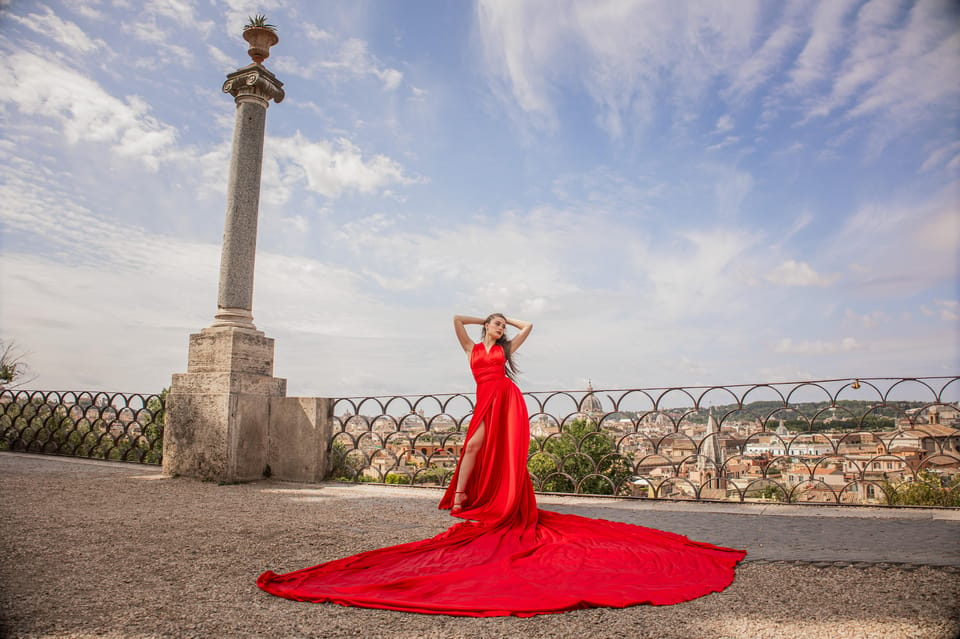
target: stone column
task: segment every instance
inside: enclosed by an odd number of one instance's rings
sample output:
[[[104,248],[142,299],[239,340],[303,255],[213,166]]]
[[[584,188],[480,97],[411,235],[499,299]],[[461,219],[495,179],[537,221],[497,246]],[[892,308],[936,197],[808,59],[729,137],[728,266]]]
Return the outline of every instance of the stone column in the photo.
[[[227,194],[226,216],[222,249],[217,312],[213,326],[233,326],[253,330],[252,301],[260,185],[266,112],[270,98],[280,103],[284,96],[282,85],[272,73],[256,62],[228,75],[222,90],[234,96],[237,107]]]
[[[285,396],[286,380],[273,377],[274,341],[253,326],[252,299],[261,169],[266,110],[271,99],[279,103],[284,97],[281,81],[256,61],[228,75],[222,90],[234,96],[237,107],[228,188],[217,310],[212,325],[190,336],[187,374],[174,374],[166,405],[163,468],[166,474],[198,477],[221,482],[246,481],[262,477],[268,463],[268,437],[271,399]]]

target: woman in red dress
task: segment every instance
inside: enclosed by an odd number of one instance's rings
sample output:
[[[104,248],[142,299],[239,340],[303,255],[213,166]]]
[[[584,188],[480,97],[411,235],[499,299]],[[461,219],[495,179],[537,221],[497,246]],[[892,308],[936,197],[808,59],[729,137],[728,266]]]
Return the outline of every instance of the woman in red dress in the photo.
[[[496,312],[486,318],[454,316],[454,326],[457,337],[467,357],[477,385],[475,405],[459,464],[439,507],[449,508],[454,516],[491,523],[505,518],[527,520],[536,518],[536,503],[527,468],[527,457],[529,446],[529,420],[522,394],[512,379],[517,370],[512,356],[528,337],[533,327],[532,323],[508,318]],[[476,345],[468,336],[465,325],[482,324],[481,339]],[[520,331],[511,341],[505,336],[508,324]]]
[[[258,586],[272,594],[297,600],[426,613],[482,617],[512,615],[524,617],[591,607],[622,607],[644,603],[656,605],[675,604],[725,589],[733,580],[735,567],[746,552],[694,541],[680,535],[639,526],[538,509],[526,465],[529,446],[529,420],[523,396],[509,376],[516,371],[511,358],[533,329],[530,323],[495,314],[485,319],[455,316],[454,326],[477,383],[476,401],[458,467],[439,505],[465,521],[430,539],[374,550],[281,575],[268,571],[258,577]],[[464,325],[483,324],[481,341],[473,344]],[[520,330],[512,341],[505,339],[507,325]]]

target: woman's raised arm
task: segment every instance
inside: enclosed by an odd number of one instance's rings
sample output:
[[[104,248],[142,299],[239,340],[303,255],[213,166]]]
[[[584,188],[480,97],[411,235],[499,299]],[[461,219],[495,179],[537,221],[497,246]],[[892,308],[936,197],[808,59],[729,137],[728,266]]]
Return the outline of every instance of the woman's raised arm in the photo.
[[[469,355],[474,345],[474,343],[466,332],[465,324],[483,324],[483,318],[468,316],[455,315],[453,319],[455,331],[457,337],[464,351]]]
[[[511,347],[510,348],[511,354],[515,353],[527,338],[532,330],[533,326],[531,322],[510,318],[506,318],[507,324],[519,329],[520,332],[510,340]]]

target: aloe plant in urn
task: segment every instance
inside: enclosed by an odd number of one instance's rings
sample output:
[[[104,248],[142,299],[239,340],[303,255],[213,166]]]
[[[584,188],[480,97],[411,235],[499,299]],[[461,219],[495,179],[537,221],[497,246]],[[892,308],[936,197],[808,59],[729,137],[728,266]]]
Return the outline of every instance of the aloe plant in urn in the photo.
[[[279,39],[275,26],[266,22],[266,16],[259,14],[254,17],[249,17],[249,21],[243,28],[243,38],[251,45],[247,52],[255,63],[260,64],[270,55],[270,48],[278,43]]]

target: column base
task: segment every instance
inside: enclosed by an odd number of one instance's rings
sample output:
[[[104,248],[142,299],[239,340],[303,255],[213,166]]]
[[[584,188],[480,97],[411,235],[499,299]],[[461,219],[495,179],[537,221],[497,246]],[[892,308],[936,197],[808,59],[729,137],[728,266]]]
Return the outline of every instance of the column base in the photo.
[[[204,329],[198,334],[191,335],[187,373],[174,375],[166,403],[163,467],[164,473],[230,483],[262,478],[267,462],[270,398],[285,396],[286,380],[273,377],[273,357],[274,341],[258,331],[222,326]]]
[[[253,322],[252,312],[248,309],[219,307],[211,327],[230,327],[249,330],[257,330]]]

